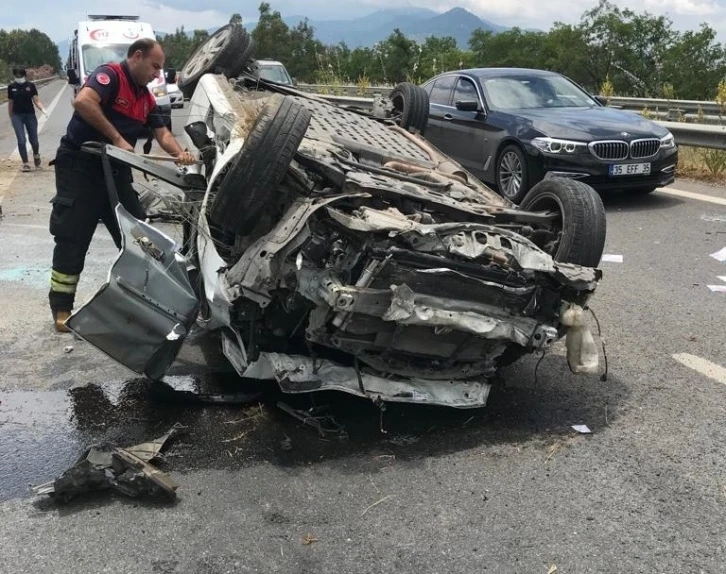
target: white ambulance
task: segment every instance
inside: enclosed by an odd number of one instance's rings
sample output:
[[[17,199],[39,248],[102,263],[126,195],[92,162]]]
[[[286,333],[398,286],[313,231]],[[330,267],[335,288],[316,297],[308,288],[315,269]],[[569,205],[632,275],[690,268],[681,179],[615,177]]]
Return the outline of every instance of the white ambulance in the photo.
[[[157,38],[150,24],[139,21],[139,16],[103,15],[90,15],[87,20],[79,22],[70,46],[67,68],[69,82],[74,88],[74,95],[78,92],[94,69],[100,65],[113,62],[120,62],[126,59],[129,46],[135,41],[142,38]],[[170,116],[171,107],[164,73],[147,85],[154,96],[165,117]]]

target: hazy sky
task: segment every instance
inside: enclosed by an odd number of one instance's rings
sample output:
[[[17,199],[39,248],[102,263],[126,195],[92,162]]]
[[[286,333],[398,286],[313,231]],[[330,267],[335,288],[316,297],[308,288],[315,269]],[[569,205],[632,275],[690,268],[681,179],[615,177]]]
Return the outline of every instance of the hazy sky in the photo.
[[[240,12],[246,22],[257,20],[259,1],[245,2],[226,0],[165,0],[158,2],[147,0],[125,0],[121,9],[118,0],[95,0],[84,4],[78,0],[36,0],[25,10],[4,10],[0,12],[0,29],[36,27],[58,42],[71,37],[77,21],[83,19],[86,14],[134,14],[151,23],[155,30],[170,32],[183,25],[187,29],[215,27],[226,23],[233,12]],[[455,1],[414,0],[408,4],[443,12],[456,6],[465,8],[481,17],[502,25],[547,30],[554,21],[577,23],[583,12],[597,4],[596,0],[464,0]],[[675,28],[680,30],[697,29],[701,22],[706,22],[718,32],[720,41],[726,42],[726,0],[614,0],[615,4],[635,10],[668,15],[674,23]],[[281,0],[270,0],[273,10],[279,10],[284,16],[301,15],[314,19],[350,19],[383,8],[403,6],[386,0]]]

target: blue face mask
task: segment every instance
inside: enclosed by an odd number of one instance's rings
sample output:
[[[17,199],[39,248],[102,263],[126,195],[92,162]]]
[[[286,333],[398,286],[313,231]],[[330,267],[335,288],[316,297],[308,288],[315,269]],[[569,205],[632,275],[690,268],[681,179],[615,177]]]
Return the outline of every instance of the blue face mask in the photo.
[[[22,77],[18,78],[15,78],[15,82],[22,84],[26,82],[26,78]]]

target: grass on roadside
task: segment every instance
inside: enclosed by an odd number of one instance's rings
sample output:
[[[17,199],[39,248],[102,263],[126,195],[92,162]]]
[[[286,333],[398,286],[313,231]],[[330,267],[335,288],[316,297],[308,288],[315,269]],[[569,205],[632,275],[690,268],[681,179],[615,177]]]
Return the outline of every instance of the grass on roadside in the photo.
[[[679,177],[686,177],[706,181],[713,183],[726,183],[726,151],[692,147],[686,146],[679,146],[679,157],[676,175]]]

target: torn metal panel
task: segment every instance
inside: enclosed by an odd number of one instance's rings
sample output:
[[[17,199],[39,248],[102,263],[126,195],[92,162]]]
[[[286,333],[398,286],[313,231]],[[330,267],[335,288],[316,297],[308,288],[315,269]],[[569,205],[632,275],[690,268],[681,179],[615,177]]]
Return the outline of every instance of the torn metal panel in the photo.
[[[166,441],[182,427],[177,423],[167,433],[151,442],[125,448],[108,443],[89,447],[77,460],[73,466],[52,482],[33,487],[35,494],[48,495],[61,502],[67,502],[76,497],[93,491],[113,489],[127,496],[134,497],[164,497],[173,500],[176,496],[177,484],[165,473],[148,463],[158,456]]]
[[[455,380],[447,381],[416,378],[384,378],[362,371],[360,371],[361,382],[355,368],[342,366],[327,360],[316,360],[303,356],[261,352],[259,358],[243,373],[244,377],[266,380],[276,380],[285,393],[298,393],[327,390],[338,390],[366,398],[374,399],[378,398],[387,402],[396,402],[438,405],[460,408],[471,408],[485,406],[491,386],[484,380]],[[365,392],[360,391],[361,383]]]
[[[277,225],[270,233],[261,238],[248,248],[238,261],[226,274],[225,279],[234,299],[244,296],[256,302],[262,307],[266,307],[271,300],[270,291],[275,285],[275,278],[285,254],[300,246],[307,237],[303,232],[309,218],[318,210],[334,202],[353,197],[365,197],[365,194],[349,194],[322,198],[306,198],[295,200]]]
[[[420,325],[452,329],[472,333],[485,338],[509,340],[527,348],[540,348],[548,346],[557,339],[557,330],[551,327],[541,325],[539,321],[523,317],[500,318],[462,309],[470,304],[462,301],[457,305],[453,302],[434,297],[418,296],[406,285],[394,286],[390,288],[393,293],[390,306],[383,315],[383,319],[405,325]],[[534,338],[537,333],[541,335],[539,339]]]
[[[119,203],[115,211],[123,241],[122,248],[109,273],[107,281],[93,298],[74,313],[66,323],[79,336],[127,367],[154,380],[160,379],[174,361],[186,335],[196,319],[199,303],[187,275],[185,258],[178,253],[176,243],[157,229],[134,218]]]

